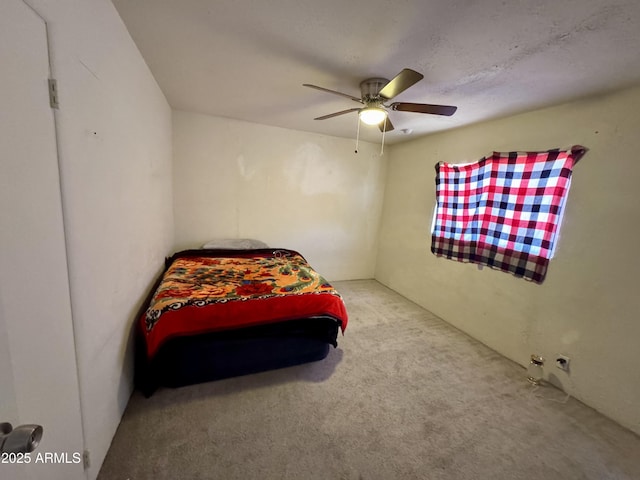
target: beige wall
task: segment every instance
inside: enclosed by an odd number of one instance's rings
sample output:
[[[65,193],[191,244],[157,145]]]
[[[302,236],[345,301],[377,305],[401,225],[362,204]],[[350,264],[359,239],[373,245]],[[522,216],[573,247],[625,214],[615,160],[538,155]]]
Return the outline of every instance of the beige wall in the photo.
[[[314,268],[330,280],[373,278],[379,217],[381,210],[386,159],[379,156],[380,145],[361,143],[358,155],[354,153],[355,141],[271,127],[197,114],[173,111],[173,120],[175,224],[177,249],[198,247],[210,239],[220,237],[247,237],[259,239],[274,247],[291,248],[303,254]]]
[[[640,236],[640,116],[640,88],[634,88],[438,134],[393,147],[390,156],[376,272],[377,279],[508,357],[525,366],[531,353],[541,354],[547,359],[546,376],[576,397],[640,434],[640,349],[637,342],[640,337],[640,257],[636,254]],[[544,284],[536,285],[501,272],[435,257],[430,251],[430,229],[435,201],[435,164],[439,161],[458,163],[476,160],[492,151],[537,150],[568,146],[580,143],[590,149],[576,167],[557,249]],[[569,376],[552,365],[557,353],[571,357],[571,371]]]

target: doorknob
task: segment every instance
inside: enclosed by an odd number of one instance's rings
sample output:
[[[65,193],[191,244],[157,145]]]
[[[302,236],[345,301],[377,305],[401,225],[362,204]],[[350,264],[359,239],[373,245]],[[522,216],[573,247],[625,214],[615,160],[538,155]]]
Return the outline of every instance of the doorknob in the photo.
[[[43,435],[43,426],[32,424],[20,425],[14,429],[11,423],[0,423],[0,453],[28,453],[34,451],[37,447]]]

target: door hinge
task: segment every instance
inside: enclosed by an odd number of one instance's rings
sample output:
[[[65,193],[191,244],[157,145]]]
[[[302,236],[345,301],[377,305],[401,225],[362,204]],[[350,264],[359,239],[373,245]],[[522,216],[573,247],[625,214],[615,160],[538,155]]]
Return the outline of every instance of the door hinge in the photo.
[[[49,95],[51,108],[59,109],[59,106],[58,92],[57,85],[57,81],[54,79],[48,79]]]
[[[84,450],[82,455],[83,465],[84,470],[88,470],[90,467],[90,454],[89,450]]]

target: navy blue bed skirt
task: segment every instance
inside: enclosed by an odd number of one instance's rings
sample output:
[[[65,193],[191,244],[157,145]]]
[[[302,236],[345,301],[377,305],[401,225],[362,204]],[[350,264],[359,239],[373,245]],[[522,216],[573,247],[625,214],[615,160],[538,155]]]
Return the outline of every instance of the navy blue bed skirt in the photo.
[[[178,387],[285,367],[321,360],[327,356],[331,345],[336,347],[340,321],[330,316],[319,316],[245,328],[169,339],[159,350],[152,360],[147,359],[142,339],[138,338],[136,344],[136,364],[135,379],[136,387],[148,398],[159,387]]]

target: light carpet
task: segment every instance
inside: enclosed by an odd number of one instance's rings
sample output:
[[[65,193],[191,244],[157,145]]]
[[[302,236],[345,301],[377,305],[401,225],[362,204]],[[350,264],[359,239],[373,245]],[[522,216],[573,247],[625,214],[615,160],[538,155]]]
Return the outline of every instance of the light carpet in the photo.
[[[437,317],[374,280],[333,282],[345,300],[350,318],[348,330],[325,360],[295,367],[176,389],[160,389],[148,400],[136,391],[131,399],[99,475],[99,480],[125,479],[340,479],[376,480],[403,479],[507,480],[640,479],[640,437],[552,387],[535,388],[525,380],[525,369],[450,326]]]

